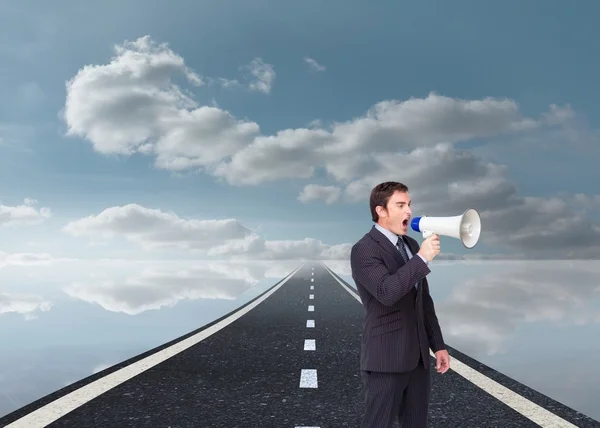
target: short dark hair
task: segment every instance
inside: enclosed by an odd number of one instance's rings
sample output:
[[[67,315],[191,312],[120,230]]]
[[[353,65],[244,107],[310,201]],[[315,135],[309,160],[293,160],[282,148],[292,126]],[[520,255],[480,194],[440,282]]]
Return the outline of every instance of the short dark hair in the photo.
[[[409,188],[401,182],[388,181],[379,184],[372,189],[370,196],[370,209],[373,222],[378,222],[379,216],[376,211],[376,207],[379,206],[386,208],[390,198],[396,191],[407,193]]]

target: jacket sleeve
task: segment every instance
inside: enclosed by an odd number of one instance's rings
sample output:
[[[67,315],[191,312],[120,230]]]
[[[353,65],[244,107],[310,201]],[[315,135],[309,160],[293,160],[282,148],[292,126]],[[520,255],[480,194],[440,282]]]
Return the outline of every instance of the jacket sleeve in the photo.
[[[394,273],[390,273],[377,250],[363,242],[359,242],[352,247],[350,256],[352,276],[355,281],[367,289],[371,295],[384,305],[389,306],[393,305],[403,297],[413,288],[415,283],[426,276],[430,271],[425,262],[419,257],[413,257],[405,264]]]
[[[422,282],[423,288],[424,321],[425,325],[426,333],[428,337],[430,348],[434,353],[445,348],[443,337],[436,314],[433,300],[429,292],[428,282],[424,281]],[[413,240],[418,252],[420,247],[417,241]]]
[[[424,287],[423,292],[424,317],[425,327],[429,342],[430,348],[434,353],[440,350],[445,349],[445,345],[443,337],[435,311],[433,300],[429,292],[429,288],[426,282],[422,282]]]

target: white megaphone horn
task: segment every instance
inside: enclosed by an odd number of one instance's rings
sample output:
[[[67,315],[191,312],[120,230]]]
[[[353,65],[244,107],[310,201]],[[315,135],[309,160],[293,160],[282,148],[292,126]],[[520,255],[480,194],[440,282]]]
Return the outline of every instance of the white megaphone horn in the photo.
[[[474,209],[467,209],[462,215],[447,217],[430,217],[426,216],[416,217],[412,219],[411,224],[412,230],[423,233],[423,238],[427,238],[433,234],[444,235],[460,239],[464,246],[469,249],[474,247],[479,240],[481,229],[481,221],[478,212]]]

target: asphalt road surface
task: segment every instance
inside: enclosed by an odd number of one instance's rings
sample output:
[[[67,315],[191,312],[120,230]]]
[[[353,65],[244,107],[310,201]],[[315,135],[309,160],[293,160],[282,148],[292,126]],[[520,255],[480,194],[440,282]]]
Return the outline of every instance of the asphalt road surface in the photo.
[[[359,371],[359,355],[363,313],[363,308],[352,288],[321,264],[308,262],[240,310],[160,347],[91,376],[39,400],[0,419],[1,427],[88,427],[125,428],[134,427],[171,428],[356,427],[360,426],[363,402],[362,382]],[[599,423],[504,376],[450,348],[453,369],[440,376],[433,369],[429,427],[600,427]]]

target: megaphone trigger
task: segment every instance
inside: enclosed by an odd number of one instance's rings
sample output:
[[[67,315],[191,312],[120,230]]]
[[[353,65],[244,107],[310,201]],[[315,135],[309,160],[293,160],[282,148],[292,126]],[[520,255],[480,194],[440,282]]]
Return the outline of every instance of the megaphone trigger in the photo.
[[[467,209],[462,215],[450,217],[430,217],[424,216],[412,218],[411,227],[414,231],[422,233],[424,239],[434,234],[449,236],[460,239],[464,246],[469,249],[474,247],[477,243],[479,239],[481,230],[481,223],[479,213],[474,209]]]
[[[434,234],[434,233],[428,230],[424,230],[422,233],[423,238],[426,239]]]

